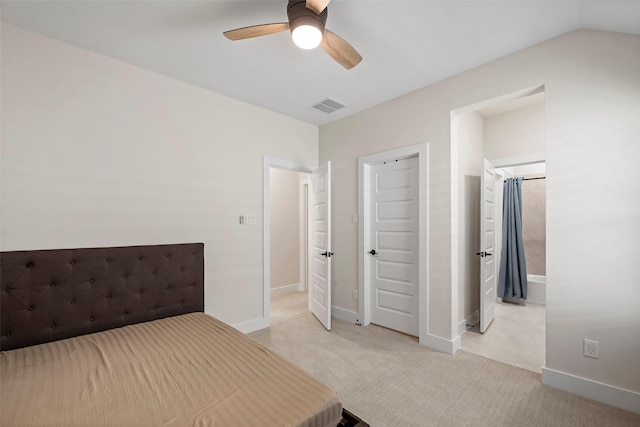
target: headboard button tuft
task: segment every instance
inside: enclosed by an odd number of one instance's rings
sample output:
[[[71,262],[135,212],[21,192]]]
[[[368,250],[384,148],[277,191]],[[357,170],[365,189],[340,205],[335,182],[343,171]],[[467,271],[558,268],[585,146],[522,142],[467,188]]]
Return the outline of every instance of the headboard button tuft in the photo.
[[[30,305],[28,309],[28,311],[33,311],[34,310],[34,306],[32,305]]]
[[[34,263],[33,262],[29,262],[24,266],[27,268],[32,268],[34,267]]]
[[[10,293],[12,289],[10,287],[6,287],[5,292],[9,293],[9,291]]]
[[[11,336],[11,332],[9,331],[8,330],[5,334],[5,337],[9,337]]]
[[[92,322],[96,319],[92,316],[92,318],[91,316],[89,320]]]

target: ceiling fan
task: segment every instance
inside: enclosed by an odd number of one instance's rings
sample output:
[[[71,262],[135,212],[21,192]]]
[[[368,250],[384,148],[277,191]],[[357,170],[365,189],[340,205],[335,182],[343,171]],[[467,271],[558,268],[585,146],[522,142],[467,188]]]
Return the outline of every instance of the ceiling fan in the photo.
[[[287,7],[288,22],[257,25],[230,30],[222,33],[229,39],[234,41],[268,35],[284,31],[291,30],[293,40],[296,45],[304,49],[312,49],[319,46],[336,61],[346,68],[351,69],[357,65],[362,59],[361,55],[348,43],[339,36],[325,28],[327,17],[327,6],[331,0],[289,0]]]

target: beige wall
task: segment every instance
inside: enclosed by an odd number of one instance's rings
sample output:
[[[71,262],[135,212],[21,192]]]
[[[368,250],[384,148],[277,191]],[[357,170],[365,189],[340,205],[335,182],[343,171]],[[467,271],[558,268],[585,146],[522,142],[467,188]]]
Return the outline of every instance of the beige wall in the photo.
[[[190,242],[205,242],[205,310],[230,324],[251,330],[263,320],[262,165],[264,155],[306,164],[318,164],[318,131],[317,127],[94,53],[2,23],[2,77],[1,250],[84,247]],[[257,225],[239,225],[239,215],[256,215]]]
[[[300,253],[299,230],[299,172],[270,168],[270,264],[270,285],[272,289],[292,285],[299,285],[299,264]]]
[[[522,181],[522,230],[527,270],[528,275],[529,274],[546,276],[546,183],[544,179]],[[531,174],[524,176],[530,178],[544,176],[544,174]]]
[[[333,229],[335,258],[334,265],[334,306],[355,311],[357,307],[350,297],[352,290],[357,288],[357,227],[349,221],[357,206],[357,157],[420,142],[429,142],[429,293],[421,302],[428,303],[428,333],[455,345],[458,314],[458,282],[452,283],[452,271],[458,271],[458,252],[452,253],[452,215],[457,219],[457,188],[451,188],[451,111],[525,89],[545,85],[545,130],[547,169],[547,336],[546,366],[552,370],[640,392],[640,370],[636,369],[640,354],[637,326],[640,322],[639,295],[640,271],[636,266],[640,248],[636,241],[640,231],[640,205],[632,195],[640,193],[640,169],[636,166],[640,153],[640,102],[640,37],[593,31],[576,31],[516,53],[320,128],[320,161],[331,160],[334,166],[333,190],[334,194]],[[600,340],[601,356],[599,361],[582,356],[583,338]],[[595,169],[611,171],[607,173],[594,173]],[[606,251],[594,250],[606,246]]]
[[[519,109],[485,118],[484,137],[484,157],[493,161],[501,159],[516,158],[538,154],[545,155],[545,113],[544,104],[539,104],[530,107]]]
[[[483,160],[483,146],[484,120],[482,116],[474,111],[458,116],[457,121],[458,184],[458,314],[459,329],[467,324],[467,319],[479,310],[480,302],[480,259],[475,253],[481,250],[480,229],[481,179]],[[469,319],[472,323],[476,319]]]

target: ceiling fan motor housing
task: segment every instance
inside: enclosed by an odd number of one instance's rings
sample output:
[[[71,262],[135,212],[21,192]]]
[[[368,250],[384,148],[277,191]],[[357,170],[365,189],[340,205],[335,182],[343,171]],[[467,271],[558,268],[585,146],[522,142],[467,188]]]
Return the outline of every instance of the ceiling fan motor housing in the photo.
[[[292,32],[297,27],[303,25],[310,25],[316,27],[324,34],[324,31],[328,13],[326,7],[320,14],[316,14],[313,10],[306,8],[306,1],[296,1],[288,1],[287,12],[290,28]]]

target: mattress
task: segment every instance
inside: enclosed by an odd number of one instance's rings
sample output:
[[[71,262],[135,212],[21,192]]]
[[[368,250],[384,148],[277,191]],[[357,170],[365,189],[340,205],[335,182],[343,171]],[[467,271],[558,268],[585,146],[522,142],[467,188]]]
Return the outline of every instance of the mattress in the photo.
[[[1,405],[0,423],[3,427],[18,426],[329,426],[335,427],[340,419],[342,406],[335,392],[307,373],[221,321],[202,313],[191,313],[73,338],[0,353]]]

